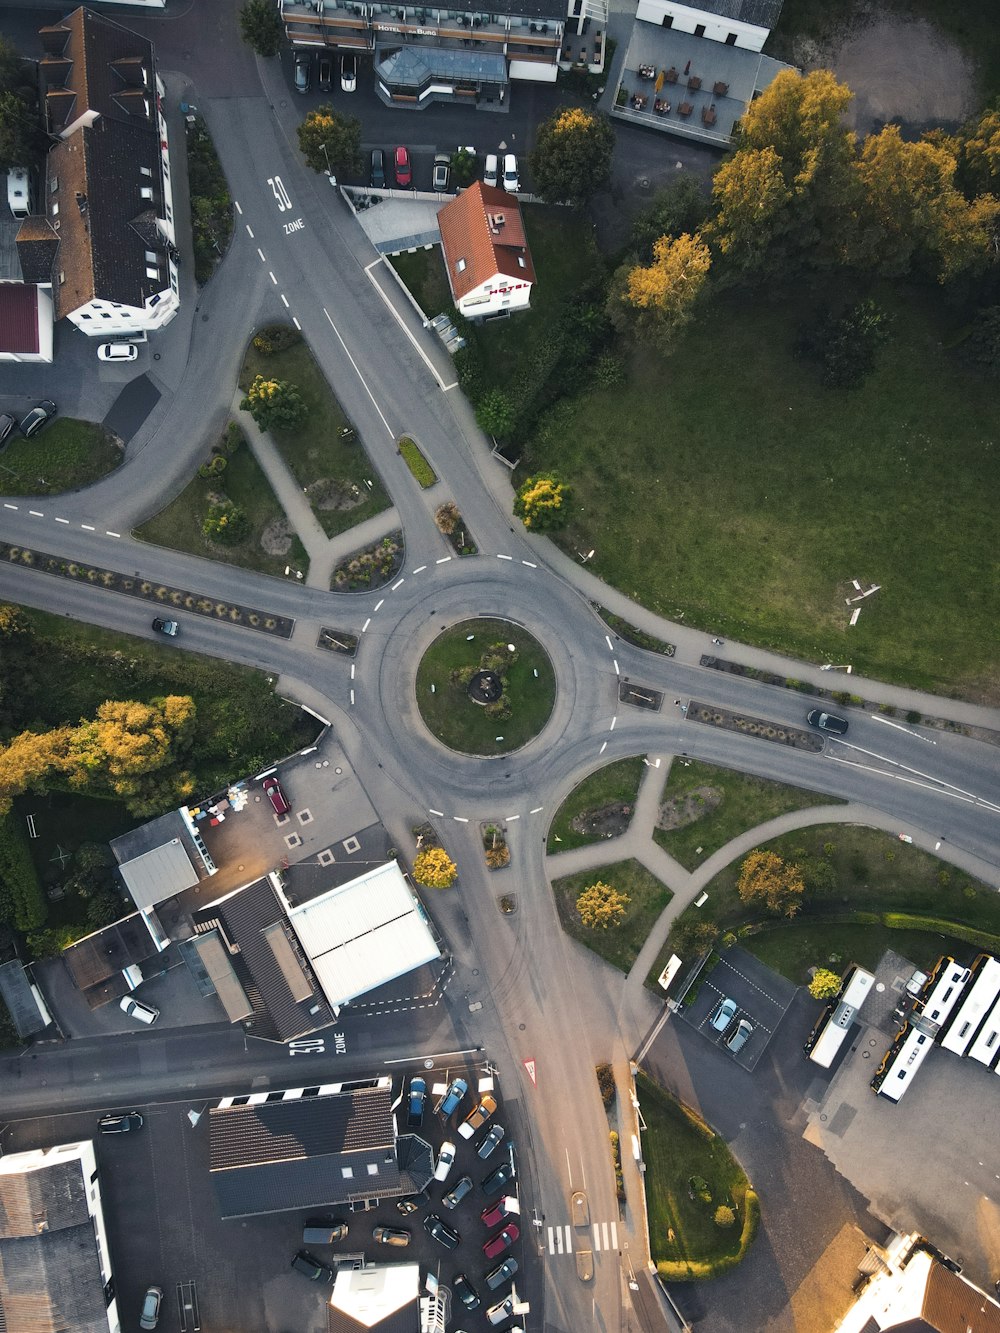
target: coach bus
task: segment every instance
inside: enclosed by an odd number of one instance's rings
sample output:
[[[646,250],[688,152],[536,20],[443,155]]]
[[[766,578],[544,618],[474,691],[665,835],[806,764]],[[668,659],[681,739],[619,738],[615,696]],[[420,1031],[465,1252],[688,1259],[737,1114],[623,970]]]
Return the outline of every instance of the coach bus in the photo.
[[[812,1032],[805,1048],[811,1060],[824,1068],[829,1068],[845,1040],[851,1027],[875,980],[874,974],[854,964],[845,976],[841,993],[824,1011]]]
[[[940,1042],[941,1047],[962,1056],[966,1055],[974,1042],[984,1020],[1000,996],[1000,962],[985,953],[979,957],[971,968],[972,979],[965,991],[962,1003],[955,1011]]]
[[[883,1059],[870,1084],[876,1093],[898,1103],[910,1086],[916,1073],[963,994],[971,971],[947,956],[939,961],[927,983],[912,1019],[901,1031]]]

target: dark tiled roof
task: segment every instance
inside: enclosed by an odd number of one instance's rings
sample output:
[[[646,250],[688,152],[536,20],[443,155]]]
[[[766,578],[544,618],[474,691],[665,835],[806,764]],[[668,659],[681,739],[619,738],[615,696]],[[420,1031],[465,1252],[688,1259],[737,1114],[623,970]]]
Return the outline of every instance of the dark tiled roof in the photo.
[[[927,1328],[939,1333],[1000,1333],[1000,1306],[991,1298],[939,1263],[931,1265],[924,1296],[922,1315]]]
[[[93,111],[104,117],[153,124],[152,110],[155,105],[155,82],[152,44],[141,36],[110,19],[80,7],[59,24],[42,29],[40,34],[46,54],[40,63],[40,72],[46,89],[46,113],[50,128],[55,134],[86,111]]]
[[[53,1232],[85,1222],[89,1217],[85,1183],[79,1159],[72,1159],[35,1170],[0,1175],[0,1240],[34,1235],[43,1230]]]
[[[419,1299],[391,1313],[381,1320],[372,1324],[356,1318],[345,1311],[329,1305],[327,1328],[329,1333],[363,1333],[367,1330],[373,1330],[373,1333],[419,1333],[421,1326]]]
[[[732,19],[770,30],[776,25],[782,8],[782,0],[692,0],[692,7],[705,12]]]
[[[212,928],[218,921],[227,940],[240,951],[230,956],[234,969],[254,1009],[253,1029],[256,1035],[287,1041],[333,1023],[334,1015],[304,954],[288,923],[284,910],[268,880],[261,879],[196,915],[195,920],[203,928]],[[275,925],[281,934],[269,937],[265,932]],[[296,992],[289,983],[289,968],[293,968]],[[295,993],[305,996],[296,1000]]]
[[[119,974],[127,966],[140,964],[158,953],[152,939],[139,912],[133,914],[67,947],[62,956],[76,987],[85,993]],[[124,984],[114,993],[123,995],[126,988]]]
[[[37,293],[34,286],[3,282],[0,286],[0,351],[12,353],[37,353],[39,346],[39,334],[37,300]]]
[[[18,258],[23,279],[27,283],[49,283],[52,278],[53,267],[59,244],[59,236],[45,217],[31,217],[23,221],[18,231],[16,241]]]
[[[28,977],[21,961],[16,959],[0,965],[0,994],[21,1039],[42,1032],[47,1025],[32,991]],[[4,286],[0,285],[0,294]]]
[[[405,1191],[395,1156],[391,1088],[365,1088],[322,1096],[279,1099],[254,1105],[213,1108],[210,1113],[210,1171],[223,1216],[231,1217],[333,1204],[370,1196],[392,1197]]]

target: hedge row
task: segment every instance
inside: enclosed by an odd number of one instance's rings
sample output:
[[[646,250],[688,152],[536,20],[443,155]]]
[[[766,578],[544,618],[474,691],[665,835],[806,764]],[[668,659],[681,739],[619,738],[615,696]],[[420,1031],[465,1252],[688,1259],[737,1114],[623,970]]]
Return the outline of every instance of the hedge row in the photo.
[[[399,451],[414,477],[422,488],[426,489],[432,486],[437,482],[438,478],[415,442],[410,437],[402,437],[399,442]]]
[[[10,925],[21,931],[29,931],[42,925],[47,918],[47,903],[30,854],[27,842],[13,814],[9,813],[0,818],[0,922]]]
[[[794,923],[837,924],[879,925],[891,929],[910,929],[942,934],[1000,955],[1000,936],[981,929],[943,919],[898,912],[881,913],[857,910],[827,913],[798,917]],[[740,937],[757,934],[789,924],[775,921],[758,921],[739,928]]]
[[[733,1254],[710,1261],[688,1260],[671,1260],[659,1261],[656,1266],[659,1277],[666,1281],[693,1281],[713,1278],[737,1266],[744,1258],[757,1233],[760,1220],[760,1206],[758,1196],[752,1188],[747,1188],[743,1204],[743,1222],[738,1250]]]

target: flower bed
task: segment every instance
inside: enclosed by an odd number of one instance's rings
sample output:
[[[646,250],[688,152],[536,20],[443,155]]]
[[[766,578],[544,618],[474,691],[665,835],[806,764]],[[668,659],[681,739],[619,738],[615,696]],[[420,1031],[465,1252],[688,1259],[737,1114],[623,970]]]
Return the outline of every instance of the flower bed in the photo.
[[[402,567],[405,557],[402,531],[396,531],[371,546],[353,554],[337,566],[332,574],[331,589],[343,591],[377,588],[393,579]]]

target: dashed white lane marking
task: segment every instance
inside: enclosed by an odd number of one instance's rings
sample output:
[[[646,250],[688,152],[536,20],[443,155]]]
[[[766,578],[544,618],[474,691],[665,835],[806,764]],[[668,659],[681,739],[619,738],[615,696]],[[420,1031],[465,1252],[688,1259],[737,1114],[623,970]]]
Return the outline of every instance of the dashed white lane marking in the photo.
[[[616,673],[616,675],[620,676],[620,669],[619,664],[617,659],[613,659],[613,663]]]
[[[513,557],[508,555],[498,554],[497,557],[499,560],[512,561]]]
[[[273,272],[269,270],[269,275],[273,285],[277,286],[277,280]]]
[[[402,584],[405,580],[405,576],[400,578],[397,582],[392,585],[391,592],[397,590]]]
[[[362,628],[362,633],[366,632],[371,622],[370,616],[365,622]]]
[[[613,645],[609,635],[605,636],[609,651],[613,651]]]
[[[504,817],[507,822],[512,822],[521,818],[520,814],[515,814]]]
[[[470,822],[469,817],[451,816],[455,822],[462,822],[466,823]]]
[[[599,754],[603,754],[607,747],[608,741],[604,741],[600,749]]]
[[[285,295],[282,292],[281,299],[286,309],[289,308],[289,303]]]
[[[67,525],[69,524],[70,520],[57,516],[55,518],[55,522],[60,523]]]
[[[109,530],[105,530],[105,535],[113,538],[120,539],[121,535],[120,533]]]
[[[422,566],[415,568],[412,572],[414,575],[424,571],[427,567],[426,565],[422,565]]]
[[[15,511],[17,511],[18,507],[17,505],[6,502],[4,504],[4,508]]]
[[[355,679],[356,664],[352,662],[351,667],[351,673],[350,677],[352,680]]]
[[[522,559],[521,563],[525,566],[534,569],[538,567],[536,563],[525,560]]]
[[[293,323],[297,330],[301,332],[301,325],[297,318],[293,316]]]
[[[377,603],[374,608],[374,612],[378,611],[384,603],[385,598],[381,598]]]
[[[530,814],[534,814],[539,813],[545,808],[543,807],[536,807],[529,811]]]
[[[609,731],[613,731],[617,721],[617,716],[614,716],[610,725]]]
[[[255,239],[254,234],[249,224],[245,224],[247,233],[251,239]]]
[[[240,216],[242,216],[242,209],[240,204],[238,201],[234,201],[235,206]]]
[[[439,565],[445,563],[449,562],[452,558],[451,556],[441,558],[437,559],[435,563]]]
[[[40,517],[44,517],[44,513],[40,511],[29,510],[29,515],[34,516]]]
[[[350,700],[352,707],[355,703],[355,692],[353,687],[350,692]]]
[[[81,523],[81,529],[89,531],[94,531],[96,530],[93,525],[85,524]]]
[[[444,812],[437,810],[433,809],[429,809],[429,814],[440,817],[444,817]]]
[[[266,260],[262,250],[258,246],[257,251],[259,256],[262,263],[267,261]]]

